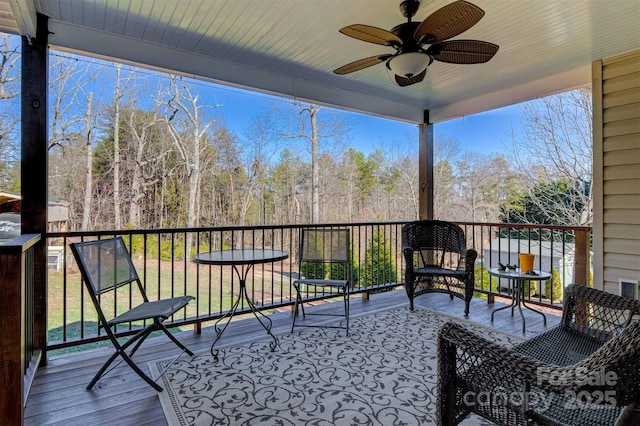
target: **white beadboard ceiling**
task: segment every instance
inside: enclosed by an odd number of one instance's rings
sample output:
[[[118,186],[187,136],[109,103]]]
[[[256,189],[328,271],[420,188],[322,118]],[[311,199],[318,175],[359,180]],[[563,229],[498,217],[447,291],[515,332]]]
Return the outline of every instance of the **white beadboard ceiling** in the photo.
[[[0,0],[0,31],[33,35],[36,12],[49,16],[50,43],[52,47],[181,73],[203,79],[414,123],[422,123],[425,109],[433,123],[527,100],[591,83],[591,61],[640,49],[640,0],[468,0],[484,10],[486,14],[474,27],[453,39],[477,39],[498,44],[501,48],[489,63],[473,65],[456,65],[433,62],[423,82],[402,89],[392,82],[383,63],[342,77],[332,73],[333,69],[358,59],[394,51],[390,48],[360,41],[340,34],[338,28],[357,23],[388,29],[405,21],[398,8],[400,0]],[[413,21],[419,21],[453,0],[423,0]]]

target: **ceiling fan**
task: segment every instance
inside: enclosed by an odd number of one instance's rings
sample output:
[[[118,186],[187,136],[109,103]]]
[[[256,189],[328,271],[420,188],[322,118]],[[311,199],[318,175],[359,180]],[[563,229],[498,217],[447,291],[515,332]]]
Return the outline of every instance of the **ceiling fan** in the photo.
[[[402,0],[399,9],[407,21],[394,27],[389,31],[368,25],[356,24],[347,26],[339,30],[342,34],[364,41],[394,48],[396,53],[372,56],[349,63],[334,70],[336,74],[343,75],[364,69],[382,62],[386,62],[386,67],[393,73],[397,84],[404,87],[420,82],[424,79],[428,67],[434,60],[454,64],[474,64],[488,62],[495,54],[500,46],[488,42],[475,40],[449,40],[474,26],[484,15],[484,10],[464,0],[455,1],[437,10],[421,22],[413,22],[411,19],[420,7],[420,0]]]

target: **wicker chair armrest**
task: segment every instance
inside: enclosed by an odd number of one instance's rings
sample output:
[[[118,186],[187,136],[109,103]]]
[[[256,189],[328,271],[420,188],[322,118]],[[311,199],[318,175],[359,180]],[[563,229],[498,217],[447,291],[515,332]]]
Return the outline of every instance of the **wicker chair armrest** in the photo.
[[[570,284],[564,289],[565,303],[565,308],[570,304],[574,304],[578,301],[582,301],[617,310],[624,311],[629,311],[634,315],[640,315],[640,301],[627,298],[611,293],[602,291],[581,285],[575,284]]]
[[[640,317],[640,301],[627,298],[581,285],[572,284],[565,287],[563,315],[561,324],[564,328],[573,330],[579,333],[597,338],[603,342],[609,340],[630,323],[634,317]]]
[[[615,391],[618,405],[626,405],[632,403],[640,403],[640,323],[633,323],[621,334],[608,342],[590,356],[579,363],[563,367],[545,363],[523,354],[514,352],[479,335],[459,324],[447,323],[440,328],[438,335],[438,376],[443,375],[443,381],[451,380],[451,376],[463,372],[468,368],[482,366],[483,374],[490,376],[495,375],[504,377],[505,383],[512,381],[527,383],[545,391],[561,394],[600,391]],[[469,365],[458,365],[460,361],[470,363]]]
[[[480,335],[460,324],[449,322],[441,327],[438,333],[438,374],[452,367],[464,372],[468,367],[481,365],[487,368],[487,375],[499,375],[506,371],[516,372],[524,381],[535,382],[538,368],[546,368],[548,365],[520,353],[515,352]],[[459,361],[463,363],[467,361],[473,363],[468,365],[457,365]],[[449,355],[453,355],[455,359],[450,359]]]
[[[407,246],[403,246],[402,251],[404,255],[405,261],[405,265],[407,270],[413,271],[414,267],[414,249],[411,247]]]
[[[403,252],[405,257],[408,256],[413,256],[414,248],[410,246],[402,246],[402,252]]]
[[[459,270],[462,266],[466,272],[473,272],[475,267],[475,262],[478,255],[476,249],[467,249],[461,256],[458,266]]]

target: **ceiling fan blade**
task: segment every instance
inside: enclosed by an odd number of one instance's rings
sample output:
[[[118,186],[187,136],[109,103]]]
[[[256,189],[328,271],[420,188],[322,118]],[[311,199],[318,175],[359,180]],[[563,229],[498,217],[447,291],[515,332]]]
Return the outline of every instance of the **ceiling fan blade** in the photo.
[[[447,5],[439,9],[427,17],[416,29],[414,36],[417,41],[430,44],[437,43],[448,39],[458,35],[467,30],[477,23],[484,15],[484,11],[478,7],[466,1],[460,0]]]
[[[460,64],[475,64],[487,62],[495,55],[500,46],[488,42],[475,40],[451,40],[435,44],[429,47],[427,53],[432,56],[435,60],[447,63]]]
[[[401,38],[389,31],[376,27],[359,24],[345,26],[339,30],[339,32],[362,41],[383,45],[392,45],[401,46],[403,43]]]
[[[342,75],[350,73],[364,69],[377,64],[381,62],[385,61],[394,55],[378,55],[358,60],[342,66],[332,71],[336,74]]]
[[[395,76],[395,80],[398,85],[402,87],[405,87],[422,81],[426,75],[427,69],[426,69],[421,72],[421,73],[411,77],[407,78],[402,76],[397,75],[393,75]]]

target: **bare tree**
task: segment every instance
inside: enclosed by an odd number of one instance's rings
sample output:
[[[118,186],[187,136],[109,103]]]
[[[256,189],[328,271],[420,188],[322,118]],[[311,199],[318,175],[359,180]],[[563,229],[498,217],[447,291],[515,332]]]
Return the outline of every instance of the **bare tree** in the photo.
[[[277,143],[273,128],[269,118],[269,113],[266,112],[259,115],[254,116],[247,127],[246,134],[242,148],[242,157],[244,169],[246,170],[247,176],[245,184],[241,191],[242,195],[241,211],[240,216],[240,225],[245,224],[247,214],[253,200],[257,200],[259,204],[258,209],[263,214],[262,221],[265,221],[264,215],[265,207],[265,182],[273,157],[277,151]]]
[[[63,147],[71,133],[81,133],[85,130],[80,130],[85,122],[86,108],[82,108],[89,97],[83,91],[95,78],[95,73],[91,73],[91,67],[87,65],[82,66],[78,60],[68,55],[56,54],[54,63],[50,68],[50,83],[52,111],[51,116],[51,131],[49,145],[49,149],[55,146]],[[84,95],[84,103],[82,97]]]
[[[81,134],[76,133],[70,135],[65,142],[64,149],[60,147],[50,150],[49,155],[49,195],[54,198],[65,200],[69,202],[69,220],[70,230],[80,230],[83,214],[85,179],[85,175],[84,170],[86,167],[85,141]]]
[[[517,189],[513,184],[514,180],[509,164],[502,156],[466,152],[456,163],[457,176],[455,182],[458,194],[455,213],[451,216],[454,220],[478,222],[494,222],[499,218],[500,207],[504,202],[509,191],[513,191]]]
[[[82,216],[81,229],[86,230],[90,229],[92,190],[92,170],[93,138],[97,114],[93,113],[94,94],[87,91],[95,79],[96,74],[89,64],[82,64],[73,57],[62,54],[56,54],[56,60],[50,70],[50,88],[52,95],[51,133],[49,143],[49,150],[56,147],[62,150],[69,147],[77,140],[82,140],[85,160],[83,173],[85,177],[84,181],[82,201],[77,204],[82,204]],[[68,194],[62,194],[63,198],[75,204],[75,200],[68,199]]]
[[[320,197],[318,160],[322,152],[330,152],[339,144],[343,149],[342,138],[347,130],[347,123],[332,116],[320,122],[318,118],[321,107],[314,104],[307,104],[297,103],[293,106],[297,108],[297,120],[292,113],[285,122],[287,127],[280,132],[280,136],[290,139],[301,139],[307,142],[306,147],[310,155],[311,171],[311,223],[317,223],[321,220],[319,203]]]
[[[20,93],[20,88],[19,84],[20,72],[19,68],[20,54],[18,50],[18,43],[13,43],[7,34],[0,33],[0,159],[0,187],[7,185],[8,187],[10,180],[12,163],[16,162],[19,156],[18,138],[15,131],[19,122],[19,116],[16,112],[17,108],[16,102]]]
[[[130,175],[131,179],[129,190],[129,213],[128,224],[138,229],[141,225],[141,202],[145,195],[146,189],[156,183],[159,179],[155,173],[149,173],[148,170],[152,170],[169,152],[158,153],[151,150],[150,145],[152,144],[156,127],[164,121],[157,107],[153,111],[143,112],[132,107],[124,113],[124,119],[125,131],[131,144],[130,151],[133,157],[128,161],[132,162]],[[167,173],[163,169],[161,173]]]
[[[394,201],[391,203],[401,215],[393,219],[406,220],[416,220],[419,216],[419,185],[418,148],[414,141],[407,140],[399,140],[393,142],[383,150],[388,153],[387,155],[388,160],[389,178],[393,180],[388,187],[394,191],[391,195]],[[399,210],[397,206],[403,206]]]
[[[457,202],[458,195],[456,191],[456,178],[455,161],[461,154],[461,148],[459,142],[455,139],[451,137],[443,135],[438,135],[434,141],[434,214],[435,218],[452,218],[458,209]]]
[[[523,105],[524,121],[521,134],[513,133],[510,159],[524,176],[530,189],[540,182],[562,182],[570,188],[569,192],[559,185],[562,193],[555,196],[546,192],[539,194],[531,194],[533,202],[555,223],[570,225],[584,226],[592,223],[592,114],[591,92],[585,89],[579,89],[536,100]],[[571,196],[572,200],[566,201],[565,196]],[[557,203],[553,198],[563,201]]]
[[[84,231],[90,230],[89,226],[91,215],[92,187],[93,183],[92,178],[93,155],[92,134],[93,127],[92,122],[93,115],[92,110],[93,93],[89,92],[87,100],[87,107],[85,119],[85,131],[84,135],[85,139],[86,159],[85,184],[84,206],[83,210],[82,229]]]
[[[18,95],[16,84],[19,80],[20,74],[16,72],[19,64],[20,56],[17,43],[14,44],[10,42],[8,34],[4,33],[0,33],[0,100],[12,99]]]
[[[349,149],[342,158],[339,174],[340,178],[336,183],[344,195],[344,209],[347,214],[346,221],[347,219],[351,223],[356,215],[356,208],[358,204],[358,194],[357,183],[359,179],[359,171],[354,158],[357,154],[354,149]]]
[[[208,131],[215,121],[203,114],[203,110],[214,109],[219,105],[208,106],[204,105],[198,105],[199,98],[198,94],[193,94],[181,77],[171,76],[169,93],[164,103],[167,109],[164,119],[168,127],[169,135],[183,162],[188,180],[188,194],[187,227],[193,227],[197,226],[198,219],[196,215],[198,198],[202,173],[201,155],[204,145],[205,136]],[[190,239],[187,243],[187,248],[191,247]],[[191,234],[187,234],[189,239]]]
[[[121,79],[121,75],[122,65],[118,63],[115,66],[116,73],[114,101],[113,99],[114,108],[113,129],[114,160],[113,158],[113,194],[114,216],[114,221],[115,229],[122,229],[121,212],[120,181],[120,105],[122,96]]]

